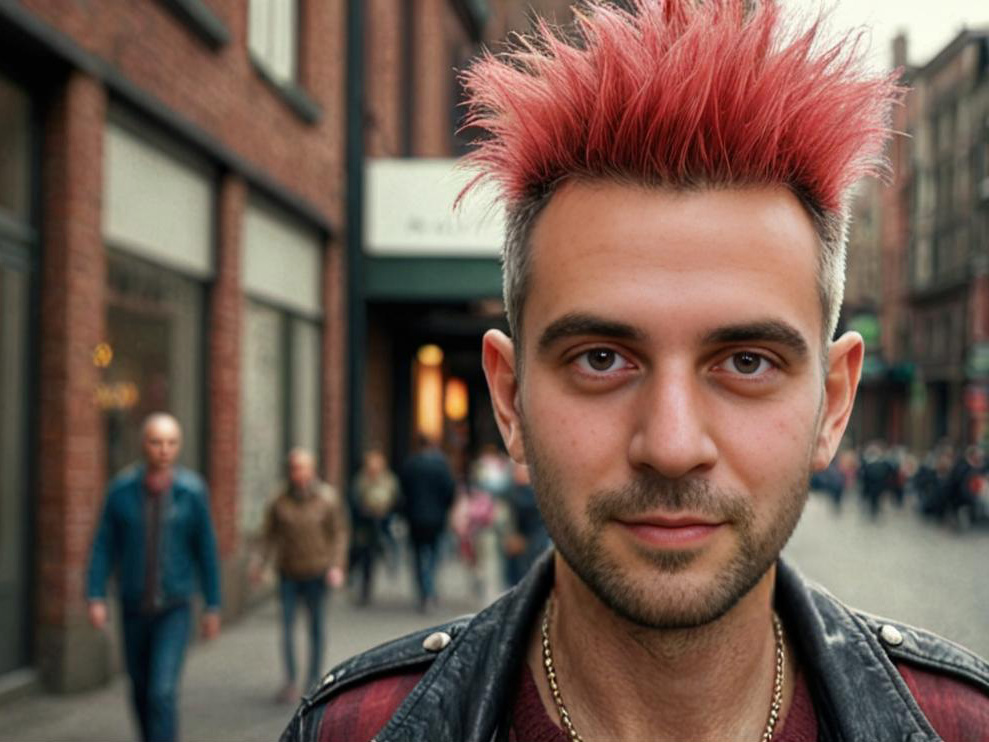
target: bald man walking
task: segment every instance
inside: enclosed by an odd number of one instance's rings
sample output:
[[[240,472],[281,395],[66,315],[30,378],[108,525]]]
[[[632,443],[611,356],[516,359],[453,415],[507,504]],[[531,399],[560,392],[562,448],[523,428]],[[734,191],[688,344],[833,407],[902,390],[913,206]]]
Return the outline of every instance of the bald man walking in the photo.
[[[344,584],[349,546],[349,518],[344,502],[333,487],[318,478],[313,454],[304,448],[294,448],[286,458],[287,480],[267,505],[261,537],[261,551],[252,568],[252,580],[257,583],[266,564],[272,561],[276,562],[279,579],[279,595],[282,608],[282,644],[286,681],[277,698],[283,703],[295,703],[299,697],[293,636],[297,603],[301,600],[305,605],[309,620],[310,652],[305,687],[311,688],[319,678],[325,642],[325,606],[328,588],[339,588]]]
[[[177,693],[181,670],[192,621],[191,601],[198,587],[203,592],[206,608],[203,620],[203,636],[212,640],[220,631],[220,582],[216,541],[210,515],[208,491],[200,476],[175,464],[181,449],[182,433],[176,418],[159,412],[145,419],[142,431],[143,461],[122,471],[110,482],[93,545],[87,580],[88,614],[92,625],[102,631],[108,623],[106,585],[110,573],[117,572],[122,615],[122,627],[127,670],[131,681],[133,707],[144,742],[171,742],[178,737]]]

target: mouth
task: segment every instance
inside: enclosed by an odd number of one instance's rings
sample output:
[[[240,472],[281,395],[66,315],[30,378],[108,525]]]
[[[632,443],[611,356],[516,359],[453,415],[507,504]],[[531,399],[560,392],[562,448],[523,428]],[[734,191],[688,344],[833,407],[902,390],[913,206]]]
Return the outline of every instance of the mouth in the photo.
[[[652,547],[665,548],[680,548],[698,546],[711,538],[726,526],[726,522],[703,516],[682,515],[672,516],[657,515],[655,516],[641,516],[617,520],[618,524],[638,541]]]

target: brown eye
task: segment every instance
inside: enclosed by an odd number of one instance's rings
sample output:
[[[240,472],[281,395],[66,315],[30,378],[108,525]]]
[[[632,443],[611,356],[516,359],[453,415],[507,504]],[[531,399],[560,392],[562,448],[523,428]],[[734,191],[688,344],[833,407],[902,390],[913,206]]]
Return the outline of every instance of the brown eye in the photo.
[[[735,370],[741,374],[750,375],[759,371],[765,359],[763,357],[751,352],[741,352],[734,354],[731,358],[731,363]]]
[[[595,349],[590,351],[586,354],[588,366],[596,371],[605,371],[609,370],[614,366],[617,354],[613,351],[606,349]]]

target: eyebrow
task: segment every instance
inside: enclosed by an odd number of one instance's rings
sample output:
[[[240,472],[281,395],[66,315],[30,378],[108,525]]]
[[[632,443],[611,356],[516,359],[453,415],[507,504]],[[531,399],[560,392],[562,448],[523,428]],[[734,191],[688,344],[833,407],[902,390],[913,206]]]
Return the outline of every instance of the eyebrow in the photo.
[[[564,315],[547,326],[540,335],[538,342],[538,352],[544,352],[556,343],[563,339],[584,336],[597,336],[620,340],[641,341],[646,337],[644,333],[631,325],[606,319],[593,314],[577,312]]]
[[[720,327],[707,334],[703,339],[705,344],[758,342],[769,342],[787,347],[801,359],[806,358],[810,353],[808,344],[800,332],[788,323],[780,320],[766,320],[757,322],[729,325]]]

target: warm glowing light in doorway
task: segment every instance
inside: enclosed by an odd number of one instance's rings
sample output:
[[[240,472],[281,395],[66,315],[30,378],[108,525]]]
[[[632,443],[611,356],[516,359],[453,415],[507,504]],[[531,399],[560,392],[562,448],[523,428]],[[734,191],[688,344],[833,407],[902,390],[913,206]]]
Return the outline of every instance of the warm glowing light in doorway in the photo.
[[[444,406],[446,417],[452,421],[457,422],[464,420],[467,416],[469,408],[468,387],[463,379],[452,377],[447,380],[445,388]]]
[[[444,355],[442,349],[432,343],[421,347],[417,350],[414,378],[414,391],[415,425],[416,431],[436,440],[442,439],[444,420],[444,396],[442,363]]]
[[[428,344],[420,347],[417,352],[417,359],[420,364],[424,366],[441,366],[444,356],[442,349],[438,346],[434,344]]]

